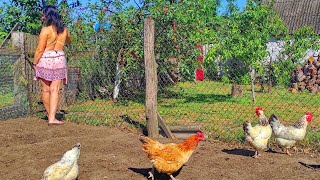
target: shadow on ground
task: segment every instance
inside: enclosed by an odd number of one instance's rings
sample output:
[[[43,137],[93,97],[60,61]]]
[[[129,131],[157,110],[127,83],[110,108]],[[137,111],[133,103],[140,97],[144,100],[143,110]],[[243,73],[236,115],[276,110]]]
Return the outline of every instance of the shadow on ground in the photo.
[[[298,163],[305,167],[316,170],[320,170],[320,164],[308,164],[301,162]]]
[[[228,154],[236,155],[245,156],[252,156],[254,155],[254,151],[246,149],[240,149],[237,148],[233,149],[223,149],[222,152],[224,152]]]
[[[147,127],[143,124],[142,123],[131,118],[131,117],[127,115],[123,115],[119,117],[124,121],[122,122],[125,122],[129,124],[138,129],[141,129],[143,134],[146,135],[147,135]]]
[[[140,174],[144,176],[145,178],[150,179],[152,178],[148,178],[149,176],[149,172],[153,169],[149,168],[130,168],[132,167],[128,168],[130,170],[138,174]],[[155,180],[171,180],[170,176],[166,174],[157,172],[156,170],[154,176]],[[177,172],[173,174],[174,177],[178,176],[181,171],[183,167],[181,168],[177,171]]]

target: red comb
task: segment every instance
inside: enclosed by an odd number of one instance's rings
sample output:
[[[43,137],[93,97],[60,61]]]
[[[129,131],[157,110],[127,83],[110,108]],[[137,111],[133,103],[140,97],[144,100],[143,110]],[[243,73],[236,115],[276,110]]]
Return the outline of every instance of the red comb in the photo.
[[[306,115],[310,115],[313,116],[313,114],[312,113],[307,111],[306,114]]]
[[[199,137],[204,137],[204,134],[200,131],[198,131],[197,134]]]
[[[197,134],[198,138],[201,138],[198,140],[204,140],[205,139],[204,134],[200,131],[198,131]]]
[[[261,106],[260,106],[256,108],[256,111],[261,110],[263,110]]]

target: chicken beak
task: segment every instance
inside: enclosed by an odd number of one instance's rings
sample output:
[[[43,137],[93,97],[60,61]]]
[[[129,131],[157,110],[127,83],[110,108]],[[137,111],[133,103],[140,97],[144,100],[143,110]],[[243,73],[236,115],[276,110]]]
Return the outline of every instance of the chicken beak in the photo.
[[[73,147],[76,147],[80,149],[81,146],[80,143],[78,143]]]

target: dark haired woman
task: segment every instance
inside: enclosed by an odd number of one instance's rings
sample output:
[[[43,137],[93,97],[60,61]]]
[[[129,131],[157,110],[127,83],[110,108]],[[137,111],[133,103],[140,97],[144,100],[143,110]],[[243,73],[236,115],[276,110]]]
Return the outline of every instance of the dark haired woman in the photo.
[[[35,80],[39,79],[41,81],[42,99],[44,105],[48,116],[48,125],[60,125],[64,123],[63,121],[60,121],[55,118],[56,113],[59,99],[59,93],[61,82],[67,83],[67,65],[65,55],[63,50],[65,44],[71,44],[70,31],[65,27],[61,20],[60,16],[56,7],[54,6],[46,6],[43,11],[41,19],[45,22],[45,26],[42,29],[39,36],[38,46],[34,54],[33,67],[35,70]]]

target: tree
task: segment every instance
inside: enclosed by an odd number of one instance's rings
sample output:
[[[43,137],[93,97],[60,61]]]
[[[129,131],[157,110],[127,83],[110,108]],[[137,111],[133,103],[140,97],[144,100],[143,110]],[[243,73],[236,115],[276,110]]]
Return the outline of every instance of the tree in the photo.
[[[23,31],[24,32],[28,32],[34,34],[38,33],[41,27],[41,21],[40,17],[41,7],[43,6],[42,1],[28,0],[11,0],[8,2],[4,2],[3,11],[2,10],[2,15],[5,19],[1,19],[0,24],[5,32],[10,32],[11,28],[17,23],[19,22],[21,25],[19,30]]]
[[[194,80],[194,70],[200,65],[198,59],[199,53],[200,55],[199,49],[196,49],[196,45],[210,44],[218,40],[217,30],[220,26],[217,16],[217,8],[220,4],[218,0],[179,1],[173,1],[157,0],[155,1],[145,1],[146,5],[145,14],[152,17],[155,20],[157,32],[156,37],[157,41],[155,46],[157,51],[159,68],[160,73],[167,73],[172,65],[168,60],[171,57],[178,59],[180,71],[183,80]]]
[[[49,5],[54,5],[58,6],[58,8],[62,13],[63,18],[68,24],[70,21],[70,16],[68,16],[68,11],[72,8],[76,7],[74,3],[69,3],[65,0],[58,4],[58,0],[10,0],[4,3],[0,10],[0,36],[6,36],[10,31],[16,23],[20,23],[19,31],[25,32],[33,34],[37,34],[40,32],[42,25],[41,16],[41,12],[44,6]]]
[[[285,32],[285,28],[280,18],[274,13],[270,7],[263,5],[256,4],[253,0],[249,0],[243,12],[234,12],[231,16],[227,17],[223,27],[223,31],[224,33],[218,48],[212,49],[218,52],[211,54],[221,55],[222,59],[226,64],[225,75],[233,84],[233,89],[240,84],[248,84],[253,80],[248,72],[254,69],[256,71],[261,75],[263,72],[263,59],[268,56],[266,44],[272,37],[278,37]]]

